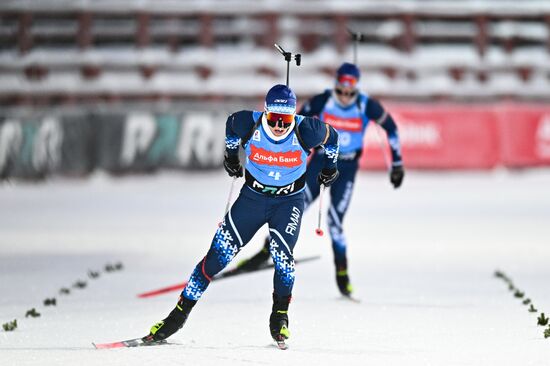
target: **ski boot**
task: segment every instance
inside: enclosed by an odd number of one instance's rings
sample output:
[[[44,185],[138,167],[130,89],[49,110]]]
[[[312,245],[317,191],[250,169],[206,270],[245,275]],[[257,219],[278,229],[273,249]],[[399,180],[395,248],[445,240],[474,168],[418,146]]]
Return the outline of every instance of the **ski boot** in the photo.
[[[264,245],[261,250],[249,259],[244,259],[237,264],[238,271],[246,272],[256,270],[268,260],[270,256],[269,247],[270,238],[269,237],[265,239]]]
[[[347,262],[341,263],[336,263],[336,280],[338,288],[340,292],[343,296],[350,297],[353,291],[353,288],[350,282],[347,269]]]
[[[269,324],[271,336],[277,343],[278,347],[282,349],[286,349],[285,340],[289,338],[290,334],[288,327],[289,322],[288,315],[288,310],[289,304],[291,300],[291,295],[284,297],[280,297],[274,294],[273,295],[273,301],[272,312],[270,316]]]
[[[195,300],[189,300],[182,296],[181,295],[176,306],[165,319],[157,323],[152,326],[148,335],[142,338],[143,341],[147,343],[159,342],[163,341],[183,327],[193,307],[197,301]]]

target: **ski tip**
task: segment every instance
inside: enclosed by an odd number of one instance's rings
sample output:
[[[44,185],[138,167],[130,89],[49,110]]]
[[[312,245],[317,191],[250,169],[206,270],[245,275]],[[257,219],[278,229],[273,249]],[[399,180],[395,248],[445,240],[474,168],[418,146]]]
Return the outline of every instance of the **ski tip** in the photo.
[[[118,348],[127,347],[127,346],[124,342],[104,343],[98,343],[92,342],[92,346],[93,345],[95,349],[107,349]]]
[[[344,295],[343,294],[342,299],[356,303],[361,303],[361,300],[357,298],[350,295]]]

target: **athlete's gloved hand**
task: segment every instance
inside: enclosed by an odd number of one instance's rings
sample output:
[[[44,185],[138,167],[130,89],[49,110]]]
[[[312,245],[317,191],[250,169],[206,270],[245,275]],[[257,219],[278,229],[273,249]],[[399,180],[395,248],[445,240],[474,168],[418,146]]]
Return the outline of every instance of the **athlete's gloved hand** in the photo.
[[[241,164],[240,163],[238,155],[230,155],[226,154],[224,159],[224,163],[223,164],[226,171],[230,177],[234,177],[238,178],[243,176],[243,168]]]
[[[318,178],[318,182],[321,186],[322,183],[325,187],[327,187],[334,183],[334,181],[338,178],[339,174],[337,168],[323,168],[321,172],[319,173]]]
[[[394,189],[395,189],[399,188],[402,183],[404,176],[404,170],[402,165],[397,165],[399,166],[393,166],[390,173],[390,181],[394,187]]]

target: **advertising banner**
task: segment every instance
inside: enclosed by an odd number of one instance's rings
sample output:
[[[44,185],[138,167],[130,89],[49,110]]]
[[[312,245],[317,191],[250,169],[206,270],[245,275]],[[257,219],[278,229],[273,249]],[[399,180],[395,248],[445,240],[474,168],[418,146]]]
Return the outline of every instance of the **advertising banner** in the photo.
[[[55,116],[33,116],[26,118],[10,117],[1,119],[0,126],[0,177],[14,177],[26,179],[40,179],[51,173],[58,171],[62,163],[62,153],[63,131],[61,120]]]
[[[494,110],[485,106],[445,105],[432,106],[422,105],[388,105],[388,110],[398,125],[403,157],[405,164],[408,168],[431,169],[487,169],[496,166],[499,162],[499,148],[500,142],[498,138],[496,116]],[[371,122],[368,128],[365,143],[365,148],[361,163],[361,167],[369,169],[380,169],[385,167],[383,152],[389,157],[389,150],[385,131]]]
[[[550,165],[550,106],[540,105],[526,105],[510,104],[499,109],[497,114],[499,125],[499,129],[501,144],[501,161],[503,165],[510,167],[520,167],[531,166]]]
[[[180,169],[195,170],[220,168],[223,163],[226,111],[194,109],[159,113],[145,111],[97,112],[74,111],[70,113],[30,111],[26,114],[6,114],[0,117],[0,178],[41,179],[53,174],[80,176],[88,174],[98,168],[114,174],[147,173],[163,169]],[[444,104],[387,104],[386,106],[398,125],[402,153],[406,169],[489,169],[499,166],[513,167],[550,166],[550,105],[509,103],[478,105]],[[371,121],[364,142],[364,152],[359,165],[364,169],[384,169],[391,163],[386,131]]]
[[[147,173],[162,169],[209,169],[221,167],[223,161],[226,113],[207,111],[193,111],[165,113],[141,112],[122,113],[81,113],[60,115],[51,113],[46,113],[29,116],[8,116],[0,117],[0,178],[40,179],[54,173],[72,176],[85,175],[96,169],[101,169],[113,174],[138,173]]]

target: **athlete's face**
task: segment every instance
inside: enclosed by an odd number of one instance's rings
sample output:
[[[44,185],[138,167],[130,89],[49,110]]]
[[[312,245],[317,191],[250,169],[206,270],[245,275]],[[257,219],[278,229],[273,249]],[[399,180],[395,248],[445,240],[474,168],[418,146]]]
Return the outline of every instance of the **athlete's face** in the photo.
[[[271,127],[271,126],[269,127],[274,136],[276,136],[278,137],[283,135],[288,131],[289,127],[284,128],[278,127]]]
[[[358,90],[354,87],[349,86],[337,85],[335,88],[335,93],[338,100],[341,104],[346,105],[350,104],[356,95]]]
[[[270,129],[274,136],[278,137],[284,135],[288,130],[292,124],[294,120],[294,115],[282,114],[267,112],[266,115],[267,123]]]

